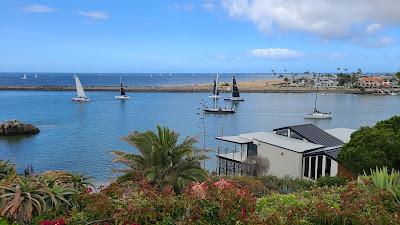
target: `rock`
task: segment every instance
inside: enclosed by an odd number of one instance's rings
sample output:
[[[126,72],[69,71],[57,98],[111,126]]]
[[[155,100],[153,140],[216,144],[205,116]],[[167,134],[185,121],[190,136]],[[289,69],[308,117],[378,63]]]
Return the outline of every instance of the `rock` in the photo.
[[[40,131],[39,129],[30,124],[27,124],[20,121],[14,120],[9,120],[11,121],[6,121],[2,123],[0,123],[0,135],[8,136],[19,135],[30,135],[39,133]]]

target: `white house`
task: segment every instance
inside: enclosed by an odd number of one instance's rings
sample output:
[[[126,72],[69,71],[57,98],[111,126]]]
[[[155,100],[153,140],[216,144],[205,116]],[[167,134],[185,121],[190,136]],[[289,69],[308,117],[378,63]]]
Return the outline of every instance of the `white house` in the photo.
[[[350,140],[350,135],[356,130],[345,128],[339,128],[323,130],[311,124],[290,126],[274,129],[273,132],[265,132],[247,133],[236,136],[232,136],[216,137],[221,141],[224,148],[218,148],[217,161],[218,159],[218,173],[221,175],[226,175],[243,174],[242,164],[248,157],[255,156],[269,160],[269,168],[267,174],[282,177],[289,176],[295,178],[303,178],[316,179],[322,176],[335,176],[341,171],[337,161],[337,157],[340,150],[343,145]]]

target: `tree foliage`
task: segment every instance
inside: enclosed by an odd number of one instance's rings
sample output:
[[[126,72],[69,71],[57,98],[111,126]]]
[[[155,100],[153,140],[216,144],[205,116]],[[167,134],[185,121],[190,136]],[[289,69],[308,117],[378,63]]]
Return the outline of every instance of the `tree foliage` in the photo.
[[[207,177],[207,173],[201,168],[200,164],[201,160],[205,160],[204,155],[194,154],[197,150],[195,146],[196,140],[193,138],[185,138],[182,143],[178,143],[179,134],[165,127],[157,126],[157,132],[147,131],[143,133],[135,132],[124,139],[139,150],[140,154],[136,154],[120,151],[112,151],[115,156],[114,162],[118,162],[126,165],[127,169],[119,170],[124,173],[118,180],[122,182],[133,179],[138,176],[143,176],[149,181],[158,187],[162,188],[168,185],[172,185],[176,191],[182,190],[189,182],[202,180]]]
[[[400,170],[400,116],[396,116],[387,120],[379,122],[373,127],[362,127],[351,135],[351,140],[346,144],[344,146],[339,154],[339,158],[338,159],[341,164],[350,171],[356,174],[363,174],[364,172],[369,173],[370,169],[381,168],[385,166],[391,169]]]

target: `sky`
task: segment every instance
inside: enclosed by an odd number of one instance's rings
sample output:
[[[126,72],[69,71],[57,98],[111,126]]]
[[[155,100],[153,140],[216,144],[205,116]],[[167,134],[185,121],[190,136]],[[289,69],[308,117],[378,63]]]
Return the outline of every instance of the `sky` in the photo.
[[[302,72],[306,71],[319,72],[355,71],[359,68],[366,72],[391,72],[400,71],[400,0],[198,0],[194,1],[166,0],[149,0],[143,1],[121,0],[81,0],[77,1],[65,0],[0,0],[0,71],[5,72],[169,72],[175,73],[194,72],[214,73],[219,72]]]

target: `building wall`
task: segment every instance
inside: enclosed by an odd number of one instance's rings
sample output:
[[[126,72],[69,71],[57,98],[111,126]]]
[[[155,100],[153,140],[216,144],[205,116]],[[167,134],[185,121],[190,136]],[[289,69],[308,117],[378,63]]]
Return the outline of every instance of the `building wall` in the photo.
[[[302,171],[302,154],[271,145],[265,143],[257,142],[258,150],[258,155],[262,157],[266,157],[269,161],[270,165],[269,166],[268,174],[273,175],[279,177],[289,176],[295,178],[300,178]]]

